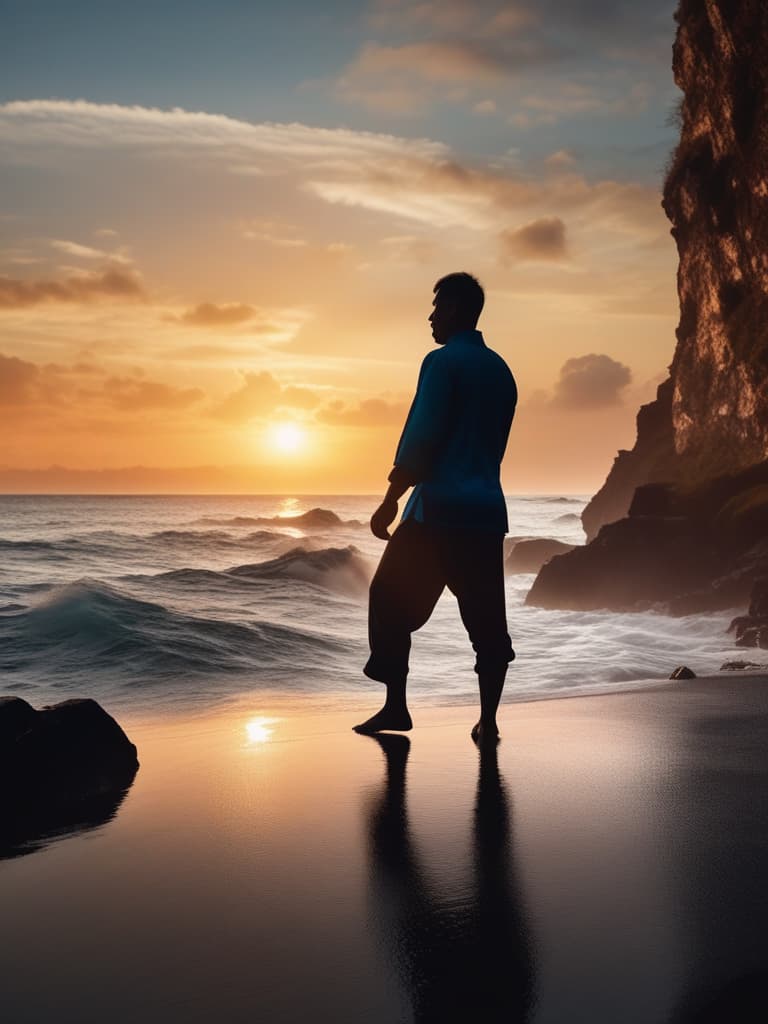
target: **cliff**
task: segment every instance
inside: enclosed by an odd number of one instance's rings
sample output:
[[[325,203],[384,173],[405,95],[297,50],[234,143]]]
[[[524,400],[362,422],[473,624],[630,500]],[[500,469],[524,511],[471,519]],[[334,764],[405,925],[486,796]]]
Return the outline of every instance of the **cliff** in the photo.
[[[680,318],[669,380],[659,388],[657,400],[639,410],[637,442],[631,452],[620,452],[603,487],[585,509],[583,520],[589,543],[586,548],[552,560],[543,569],[529,597],[530,603],[584,608],[584,568],[590,560],[602,562],[608,548],[617,574],[633,572],[625,548],[632,546],[648,572],[652,553],[667,535],[660,510],[647,508],[647,495],[626,519],[638,486],[655,483],[670,484],[667,494],[676,494],[674,518],[696,516],[678,531],[717,545],[725,561],[693,567],[676,557],[677,584],[664,589],[663,601],[693,591],[703,593],[747,553],[737,534],[739,526],[713,504],[703,508],[683,498],[695,495],[698,502],[744,502],[754,511],[764,499],[754,489],[765,485],[748,472],[768,461],[768,5],[762,0],[681,0],[676,16],[678,27],[673,53],[674,77],[683,94],[680,110],[680,139],[665,182],[663,202],[679,252],[678,283]],[[593,594],[591,607],[628,605],[607,595]],[[644,600],[654,600],[651,576]],[[637,519],[644,519],[643,536],[638,535]],[[763,571],[754,559],[753,574]]]
[[[719,474],[732,473],[768,458],[768,109],[768,6],[759,0],[682,0],[677,11],[678,30],[673,52],[674,77],[683,94],[680,110],[681,135],[665,183],[663,203],[679,253],[678,283],[680,318],[670,378],[659,390],[658,399],[640,410],[636,443],[632,451],[620,453],[604,485],[585,510],[583,520],[588,539],[593,539],[602,525],[626,516],[635,488],[651,481],[672,480],[696,484]]]

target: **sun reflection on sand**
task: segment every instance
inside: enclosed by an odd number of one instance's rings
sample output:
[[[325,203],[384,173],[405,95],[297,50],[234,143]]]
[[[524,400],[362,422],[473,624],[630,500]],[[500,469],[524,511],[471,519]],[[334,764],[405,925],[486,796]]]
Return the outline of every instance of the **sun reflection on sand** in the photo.
[[[245,730],[249,744],[262,744],[268,742],[272,736],[274,730],[270,727],[279,720],[274,718],[258,717],[249,720],[245,725]]]

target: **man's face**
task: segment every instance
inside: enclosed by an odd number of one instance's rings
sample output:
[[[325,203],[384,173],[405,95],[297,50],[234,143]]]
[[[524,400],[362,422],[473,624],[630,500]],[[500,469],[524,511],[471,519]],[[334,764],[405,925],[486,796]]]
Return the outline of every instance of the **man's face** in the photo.
[[[455,305],[442,299],[438,292],[433,299],[433,308],[429,318],[432,329],[432,334],[436,343],[440,345],[445,344],[448,339],[456,330],[456,310]]]

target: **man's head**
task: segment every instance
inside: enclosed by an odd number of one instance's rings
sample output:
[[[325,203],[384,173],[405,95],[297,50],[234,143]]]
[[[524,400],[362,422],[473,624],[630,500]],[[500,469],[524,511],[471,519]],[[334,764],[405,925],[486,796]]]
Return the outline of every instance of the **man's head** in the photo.
[[[434,287],[433,311],[429,317],[434,339],[437,344],[444,344],[454,334],[475,328],[484,304],[484,291],[476,278],[466,272],[456,272],[439,279]]]

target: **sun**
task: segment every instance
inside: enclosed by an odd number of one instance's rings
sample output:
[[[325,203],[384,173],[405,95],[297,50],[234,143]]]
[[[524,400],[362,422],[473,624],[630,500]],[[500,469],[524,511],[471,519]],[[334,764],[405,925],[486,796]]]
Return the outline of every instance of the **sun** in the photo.
[[[302,427],[290,422],[274,423],[268,430],[268,442],[270,447],[281,454],[295,454],[301,451],[306,445],[306,434]]]
[[[245,723],[245,729],[249,744],[260,744],[268,742],[271,737],[274,730],[270,727],[279,720],[278,719],[265,717],[257,717]]]

